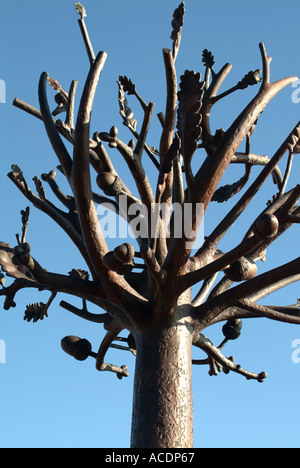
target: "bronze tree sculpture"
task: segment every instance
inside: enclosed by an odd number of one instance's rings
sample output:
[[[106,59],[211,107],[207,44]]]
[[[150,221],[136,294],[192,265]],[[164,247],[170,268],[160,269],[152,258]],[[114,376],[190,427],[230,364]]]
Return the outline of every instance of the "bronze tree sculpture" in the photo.
[[[15,164],[8,176],[27,199],[37,208],[48,215],[64,230],[80,252],[88,270],[74,268],[66,275],[49,272],[41,266],[31,254],[31,247],[26,241],[30,213],[28,208],[22,212],[22,234],[17,236],[17,246],[13,248],[4,242],[0,242],[0,263],[3,273],[15,280],[6,288],[2,273],[0,296],[5,296],[4,309],[15,307],[15,294],[24,288],[36,288],[50,293],[49,302],[28,304],[24,319],[36,321],[45,317],[56,295],[60,292],[82,298],[82,310],[63,300],[59,305],[83,319],[103,324],[106,334],[98,350],[94,352],[89,340],[69,335],[62,340],[62,349],[79,360],[95,357],[97,370],[114,372],[121,379],[128,376],[127,367],[105,363],[105,354],[110,347],[129,350],[136,356],[131,447],[193,447],[192,365],[207,365],[211,375],[232,371],[262,383],[267,374],[249,372],[221,352],[228,341],[239,338],[244,318],[263,317],[294,324],[300,323],[299,305],[282,307],[260,305],[258,301],[271,293],[300,279],[300,258],[258,275],[257,262],[264,258],[267,248],[293,224],[300,222],[300,213],[297,204],[300,194],[299,185],[286,192],[294,154],[300,153],[300,122],[294,128],[271,158],[251,153],[250,141],[260,115],[271,99],[285,87],[297,81],[296,77],[285,78],[275,82],[270,81],[270,59],[263,44],[259,45],[262,61],[262,70],[251,71],[235,86],[218,95],[219,88],[232,68],[228,63],[216,73],[213,53],[203,50],[204,76],[188,70],[181,76],[178,84],[175,64],[180,44],[185,9],[183,1],[172,15],[172,49],[163,49],[167,91],[165,113],[158,114],[162,129],[158,150],[148,144],[147,137],[154,108],[153,102],[146,103],[138,93],[131,79],[121,75],[118,82],[120,114],[133,139],[126,145],[118,136],[118,129],[114,126],[107,132],[90,133],[91,113],[95,92],[106,58],[105,51],[95,55],[86,29],[84,8],[79,2],[74,5],[80,16],[79,23],[90,62],[90,66],[75,122],[74,107],[77,82],[73,80],[67,93],[55,79],[42,72],[39,83],[39,110],[19,99],[14,99],[14,105],[43,121],[48,136],[59,163],[59,170],[68,182],[72,195],[65,195],[57,184],[55,171],[34,178],[36,195],[29,187],[20,168]],[[269,176],[273,177],[277,192],[267,206],[248,227],[241,240],[233,249],[224,253],[218,247],[222,238],[247,207]],[[110,251],[100,227],[96,205],[104,204],[131,223],[135,218],[132,207],[140,209],[139,223],[140,231],[136,230],[137,249],[127,242]],[[258,84],[258,92],[227,130],[210,131],[210,115],[214,104],[232,93]],[[258,176],[195,252],[193,247],[201,220],[211,202],[226,202],[245,188],[253,165],[263,166]],[[116,149],[126,162],[136,185],[138,197],[132,192],[118,174],[103,142],[112,150]],[[218,186],[230,163],[245,165],[245,175],[231,185]],[[202,333],[207,327],[223,321],[224,342],[216,346]],[[139,130],[127,101],[126,93],[135,97],[142,109],[143,121]],[[157,173],[157,185],[152,188],[142,163],[145,157],[150,158]],[[47,183],[66,210],[59,208],[48,200],[42,181]],[[55,108],[51,113],[47,97],[47,82],[56,91]],[[199,348],[207,355],[206,359],[192,360],[192,346]],[[287,153],[286,170],[283,178],[277,165]],[[88,311],[88,301],[106,312],[95,314]],[[100,194],[94,190],[92,178],[95,172]],[[72,157],[67,149],[64,139],[74,147]],[[198,167],[196,172],[192,163],[197,152]],[[53,118],[65,112],[65,121]],[[175,206],[179,207],[180,217],[175,216]],[[186,229],[187,211],[190,229]],[[245,152],[239,151],[245,141]],[[217,281],[219,271],[223,277]]]

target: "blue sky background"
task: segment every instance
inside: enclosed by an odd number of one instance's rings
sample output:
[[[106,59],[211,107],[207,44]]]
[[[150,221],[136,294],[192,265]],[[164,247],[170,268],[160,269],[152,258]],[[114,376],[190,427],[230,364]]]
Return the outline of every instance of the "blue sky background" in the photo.
[[[28,290],[18,294],[16,308],[8,311],[0,310],[0,339],[6,343],[6,364],[0,364],[0,448],[129,447],[134,357],[126,352],[110,350],[107,357],[108,362],[128,365],[131,377],[119,381],[113,373],[97,373],[92,357],[81,364],[63,353],[59,341],[66,335],[73,334],[90,340],[96,351],[103,335],[102,327],[83,321],[59,307],[61,296],[55,300],[49,312],[49,318],[35,324],[22,321],[26,304],[47,300],[50,295]],[[1,212],[0,239],[13,245],[21,226],[19,211],[29,205],[6,176],[12,163],[19,165],[33,190],[32,177],[54,169],[57,163],[41,122],[11,106],[15,96],[38,107],[37,85],[41,72],[46,71],[68,89],[72,79],[78,79],[77,104],[84,84],[89,64],[77,22],[78,16],[71,0],[53,0],[49,2],[34,0],[0,0],[1,11],[0,26],[0,78],[6,82],[6,104],[0,104],[0,186]],[[300,338],[300,327],[261,319],[245,321],[241,338],[225,347],[225,355],[233,355],[242,366],[254,372],[267,371],[269,376],[262,385],[232,373],[209,378],[207,367],[194,367],[194,397],[195,447],[300,447],[299,416],[300,364],[292,363],[293,341]],[[273,59],[271,66],[271,80],[299,74],[299,0],[253,0],[249,2],[238,0],[206,2],[195,0],[185,0],[186,12],[181,48],[176,63],[178,77],[187,69],[203,72],[201,57],[203,49],[208,48],[215,56],[217,70],[229,61],[234,67],[222,87],[222,91],[236,84],[247,72],[262,67],[258,45],[262,40]],[[172,14],[180,1],[160,0],[87,0],[83,3],[87,10],[86,22],[95,52],[106,50],[108,57],[97,92],[93,114],[92,131],[108,131],[113,124],[119,127],[120,137],[129,142],[131,136],[123,126],[118,113],[117,82],[119,75],[126,75],[133,80],[145,101],[155,101],[157,113],[165,109],[165,87],[162,48],[171,46],[170,34]],[[44,268],[65,274],[73,268],[86,268],[77,251],[54,223],[43,214],[32,208],[27,240],[31,243],[34,256]],[[261,117],[252,142],[252,151],[271,156],[299,120],[300,105],[292,102],[298,90],[289,86],[271,102]],[[253,220],[275,193],[275,187],[270,179],[220,246],[225,250],[237,244]],[[299,255],[299,225],[295,226],[269,250],[266,264],[259,263],[259,272],[278,266]],[[250,87],[217,105],[214,110],[212,123],[213,129],[226,128],[259,88]],[[267,299],[265,303],[285,305],[295,303],[300,294],[297,283]],[[212,204],[205,219],[205,231],[207,235],[236,200],[224,205]],[[154,116],[149,136],[149,144],[158,147],[160,126]],[[230,168],[222,183],[230,183],[240,177],[243,168]],[[118,154],[110,150],[111,157],[130,186],[130,177],[125,176],[125,167]],[[217,346],[222,339],[220,325],[205,332]],[[289,188],[299,182],[299,160],[296,156]],[[140,123],[138,103],[131,99],[129,103]],[[153,166],[147,162],[146,169],[150,179],[155,181]],[[286,157],[281,163],[281,171],[285,170]],[[50,103],[54,94],[49,87]],[[64,186],[61,176],[56,179]],[[255,169],[252,178],[260,172]]]

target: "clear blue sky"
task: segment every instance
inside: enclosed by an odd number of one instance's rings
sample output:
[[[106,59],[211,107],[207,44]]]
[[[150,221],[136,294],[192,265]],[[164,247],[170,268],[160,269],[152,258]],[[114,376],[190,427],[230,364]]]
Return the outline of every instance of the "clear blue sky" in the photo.
[[[59,342],[63,336],[72,334],[89,339],[96,351],[103,335],[102,327],[84,321],[59,308],[59,297],[50,309],[49,318],[35,324],[23,322],[25,304],[48,300],[48,295],[33,291],[19,292],[16,308],[8,311],[0,310],[0,339],[6,343],[6,364],[0,364],[0,448],[129,447],[134,358],[128,353],[109,351],[108,361],[129,367],[130,377],[119,381],[113,373],[97,373],[92,358],[81,364],[62,352]],[[6,104],[0,104],[0,186],[1,208],[0,240],[13,244],[21,226],[19,212],[28,204],[6,176],[14,162],[21,167],[28,182],[33,189],[32,177],[54,169],[57,163],[41,122],[13,107],[12,100],[18,97],[38,107],[37,86],[41,72],[46,71],[57,79],[67,91],[72,79],[79,79],[78,97],[83,86],[89,65],[77,22],[78,17],[72,0],[37,1],[0,0],[1,78],[6,84]],[[242,337],[225,349],[226,356],[234,355],[243,367],[255,372],[267,371],[270,377],[262,384],[247,381],[237,374],[209,377],[207,367],[194,368],[195,447],[300,447],[299,407],[300,365],[292,362],[292,342],[300,338],[300,327],[258,319],[245,322]],[[181,49],[176,64],[178,77],[187,69],[203,72],[201,61],[202,49],[209,48],[215,56],[217,70],[229,61],[234,68],[223,86],[222,91],[236,84],[247,72],[261,67],[258,45],[262,40],[273,59],[271,66],[271,79],[275,80],[288,75],[300,75],[299,50],[299,0],[253,0],[249,2],[238,0],[206,2],[198,0],[186,0],[186,12]],[[162,48],[171,46],[170,34],[172,13],[179,4],[177,0],[150,1],[130,0],[85,0],[88,15],[86,21],[95,51],[106,50],[108,57],[96,97],[92,126],[92,131],[107,131],[116,124],[126,142],[131,138],[122,125],[118,112],[116,81],[120,75],[127,75],[133,80],[144,100],[156,102],[156,112],[164,111],[165,89]],[[52,221],[33,208],[27,240],[34,248],[34,256],[44,268],[66,274],[71,269],[85,267],[78,253]],[[252,151],[271,156],[299,120],[300,105],[292,102],[293,88],[289,87],[276,97],[263,114],[253,140]],[[259,271],[277,266],[299,255],[299,224],[270,250],[266,264],[259,264]],[[223,243],[223,248],[232,248],[275,192],[274,186],[270,180],[251,205],[247,214]],[[213,122],[214,128],[226,128],[257,90],[252,87],[234,97],[216,107]],[[285,305],[295,303],[300,294],[297,284],[267,299],[266,303]],[[230,203],[226,206],[213,204],[205,220],[206,235],[229,207]],[[159,146],[159,125],[154,117],[149,137],[153,146]],[[207,335],[217,344],[223,339],[219,326],[207,331]],[[296,156],[289,187],[298,183],[299,162]],[[224,180],[231,182],[240,170],[230,174]],[[135,113],[140,115],[134,99],[130,104]],[[153,171],[149,164],[147,170],[151,179]],[[119,155],[112,152],[116,162]]]

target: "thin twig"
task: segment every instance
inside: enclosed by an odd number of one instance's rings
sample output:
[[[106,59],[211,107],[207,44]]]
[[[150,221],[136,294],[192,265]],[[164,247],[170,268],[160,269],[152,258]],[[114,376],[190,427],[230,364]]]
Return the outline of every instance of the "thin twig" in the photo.
[[[263,77],[262,86],[263,86],[270,83],[270,63],[272,59],[271,57],[267,56],[265,45],[261,42],[259,45],[260,50],[262,59],[263,69]]]
[[[141,160],[143,150],[145,145],[148,132],[152,115],[154,108],[154,103],[150,102],[146,109],[145,108],[144,118],[140,134],[135,148],[134,153],[139,160]]]
[[[79,19],[78,22],[83,38],[86,48],[89,59],[91,65],[93,64],[95,59],[95,55],[93,49],[88,33],[85,23],[83,19]]]
[[[74,109],[75,95],[78,82],[77,80],[73,80],[70,87],[68,98],[68,103],[65,121],[66,125],[72,129],[74,129]]]

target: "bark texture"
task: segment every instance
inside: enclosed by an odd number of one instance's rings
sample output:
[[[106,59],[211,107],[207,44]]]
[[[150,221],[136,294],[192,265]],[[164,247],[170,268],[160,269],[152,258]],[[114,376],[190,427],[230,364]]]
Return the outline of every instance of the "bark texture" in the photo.
[[[192,384],[192,360],[191,356],[192,342],[192,331],[188,321],[183,319],[163,329],[152,329],[136,337],[137,345],[137,353],[134,386],[133,409],[131,443],[131,448],[193,448],[193,407]]]

